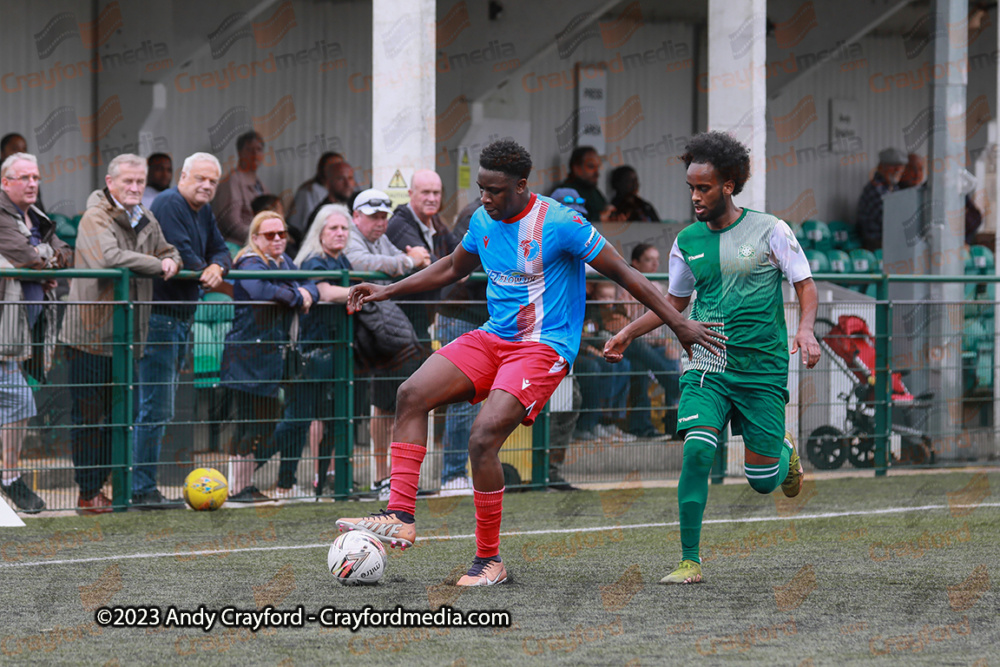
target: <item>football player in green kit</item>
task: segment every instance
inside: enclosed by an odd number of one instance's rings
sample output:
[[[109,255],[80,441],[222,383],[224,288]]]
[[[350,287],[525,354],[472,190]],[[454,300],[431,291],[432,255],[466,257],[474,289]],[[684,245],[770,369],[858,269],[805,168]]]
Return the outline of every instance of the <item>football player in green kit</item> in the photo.
[[[677,569],[662,579],[660,583],[699,583],[702,579],[699,542],[710,472],[721,433],[730,422],[735,434],[742,434],[745,445],[745,475],[751,487],[762,495],[771,493],[780,485],[786,497],[798,495],[802,484],[802,467],[792,439],[785,429],[789,356],[802,350],[803,364],[812,369],[820,358],[820,348],[813,331],[817,307],[817,293],[806,258],[788,224],[772,215],[736,206],[731,198],[740,193],[751,172],[748,148],[727,134],[712,131],[693,137],[681,157],[687,167],[687,182],[698,222],[680,231],[669,256],[669,303],[682,312],[697,292],[691,312],[691,320],[723,323],[717,330],[729,337],[721,357],[695,345],[691,359],[684,359],[677,431],[684,436],[683,462],[678,491],[682,560]],[[605,358],[616,362],[632,340],[662,325],[655,313],[648,312],[613,337],[605,346]],[[783,274],[795,288],[801,311],[798,328],[789,352],[781,283]]]

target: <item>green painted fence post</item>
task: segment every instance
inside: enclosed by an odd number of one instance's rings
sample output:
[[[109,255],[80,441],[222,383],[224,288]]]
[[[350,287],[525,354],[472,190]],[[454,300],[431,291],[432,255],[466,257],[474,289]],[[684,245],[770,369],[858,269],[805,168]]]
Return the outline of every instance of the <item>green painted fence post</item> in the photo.
[[[548,483],[550,437],[550,415],[548,403],[542,409],[532,427],[532,478],[531,483],[533,489],[540,490],[546,488]]]
[[[353,444],[355,432],[353,416],[354,410],[354,385],[353,360],[354,318],[347,315],[346,308],[338,308],[337,330],[339,339],[334,346],[335,378],[340,378],[338,387],[334,394],[334,456],[333,467],[335,476],[334,485],[334,495],[336,499],[348,498],[352,491],[353,479]],[[343,271],[341,277],[341,286],[350,287],[349,271]]]
[[[889,366],[891,339],[891,312],[888,301],[888,278],[884,273],[877,284],[876,321],[876,329],[878,333],[876,337],[875,386],[875,476],[885,476],[888,468],[889,440],[889,432],[891,424],[891,370]]]
[[[113,425],[111,429],[111,451],[113,506],[115,512],[127,511],[131,497],[133,420],[134,360],[135,347],[134,312],[136,306],[130,299],[131,270],[123,267],[115,284],[113,313],[112,374],[112,413],[109,417]]]

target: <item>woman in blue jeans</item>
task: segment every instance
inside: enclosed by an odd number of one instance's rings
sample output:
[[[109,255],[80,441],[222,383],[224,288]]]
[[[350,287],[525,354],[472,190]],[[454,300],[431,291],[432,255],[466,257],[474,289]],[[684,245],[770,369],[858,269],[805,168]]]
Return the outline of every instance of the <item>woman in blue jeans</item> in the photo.
[[[296,313],[306,313],[320,296],[314,283],[285,278],[265,279],[235,279],[234,288],[235,314],[232,328],[226,337],[221,367],[221,384],[229,390],[232,416],[236,431],[231,443],[232,469],[230,488],[240,490],[228,499],[235,502],[252,502],[268,500],[252,483],[253,471],[274,454],[275,444],[274,431],[283,413],[278,391],[285,374],[285,356]],[[255,216],[250,225],[247,242],[234,259],[234,268],[240,270],[296,270],[296,264],[284,253],[287,243],[287,228],[284,219],[275,212],[265,211]]]

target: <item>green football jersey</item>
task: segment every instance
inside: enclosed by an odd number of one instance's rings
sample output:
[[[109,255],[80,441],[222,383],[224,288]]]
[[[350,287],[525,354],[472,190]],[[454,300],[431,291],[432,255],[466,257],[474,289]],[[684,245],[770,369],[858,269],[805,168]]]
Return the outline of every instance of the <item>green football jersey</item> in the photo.
[[[788,224],[772,215],[744,208],[739,220],[722,230],[711,230],[705,222],[697,222],[681,231],[672,248],[669,261],[670,293],[681,298],[696,293],[691,312],[691,320],[723,323],[718,330],[729,337],[721,356],[716,356],[699,345],[694,348],[694,357],[690,361],[684,356],[684,370],[715,372],[730,371],[787,377],[789,350],[781,284],[783,273],[792,284],[811,277],[808,261]]]

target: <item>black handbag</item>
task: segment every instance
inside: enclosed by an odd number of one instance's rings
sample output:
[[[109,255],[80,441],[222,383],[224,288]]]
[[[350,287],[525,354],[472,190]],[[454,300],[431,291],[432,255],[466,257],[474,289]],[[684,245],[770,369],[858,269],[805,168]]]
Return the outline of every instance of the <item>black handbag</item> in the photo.
[[[419,339],[410,321],[400,307],[392,301],[366,302],[355,314],[358,325],[355,330],[355,341],[358,354],[366,362],[374,365],[394,359],[402,352],[419,348]]]

